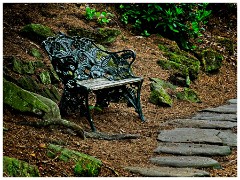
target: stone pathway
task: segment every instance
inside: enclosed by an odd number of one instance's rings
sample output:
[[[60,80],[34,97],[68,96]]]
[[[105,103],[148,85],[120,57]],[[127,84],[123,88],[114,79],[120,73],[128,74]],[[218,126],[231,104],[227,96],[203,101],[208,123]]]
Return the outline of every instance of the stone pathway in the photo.
[[[231,147],[237,147],[237,135],[233,133],[232,128],[237,126],[237,99],[230,99],[227,104],[219,107],[205,109],[199,112],[190,119],[177,119],[166,122],[169,124],[173,124],[177,126],[177,128],[170,130],[164,130],[160,131],[157,139],[159,143],[157,148],[153,152],[157,155],[148,160],[154,165],[148,168],[138,167],[126,167],[125,169],[134,173],[138,173],[144,176],[151,177],[191,177],[210,176],[210,173],[196,168],[213,168],[217,169],[221,168],[221,164],[208,156],[226,156],[231,154]]]

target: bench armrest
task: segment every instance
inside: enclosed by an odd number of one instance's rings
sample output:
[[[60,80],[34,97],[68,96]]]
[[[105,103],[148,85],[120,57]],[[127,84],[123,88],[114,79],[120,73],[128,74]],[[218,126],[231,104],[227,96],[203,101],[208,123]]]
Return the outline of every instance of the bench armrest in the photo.
[[[123,51],[113,52],[109,52],[114,55],[113,56],[116,64],[117,64],[118,68],[118,75],[121,76],[123,77],[121,78],[135,77],[137,76],[133,75],[132,69],[131,66],[135,60],[136,58],[136,53],[132,50],[121,50]]]
[[[117,75],[121,77],[122,78],[135,77],[137,76],[133,75],[131,66],[135,60],[136,59],[136,55],[135,51],[131,50],[132,49],[127,50],[123,50],[114,52],[108,51],[102,49],[97,45],[90,39],[86,39],[90,41],[91,41],[92,44],[97,48],[103,52],[111,56],[114,62],[114,63],[117,67]]]

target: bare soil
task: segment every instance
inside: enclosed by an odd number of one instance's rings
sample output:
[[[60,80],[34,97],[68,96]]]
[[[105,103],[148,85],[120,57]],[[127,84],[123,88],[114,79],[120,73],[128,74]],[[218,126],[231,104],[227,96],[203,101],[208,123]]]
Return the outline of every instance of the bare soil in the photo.
[[[127,177],[138,176],[122,169],[126,166],[133,166],[150,167],[149,158],[156,156],[153,151],[157,146],[157,137],[159,130],[176,128],[173,126],[166,125],[166,121],[176,118],[184,118],[189,117],[198,111],[205,108],[218,106],[226,103],[227,100],[237,97],[237,59],[236,46],[234,55],[229,56],[224,48],[216,42],[216,37],[221,36],[231,38],[236,44],[237,30],[235,25],[230,26],[228,19],[212,17],[207,30],[203,35],[201,46],[206,47],[208,46],[221,52],[224,54],[224,62],[222,67],[218,73],[210,75],[201,72],[199,78],[191,84],[191,88],[195,90],[200,96],[202,103],[192,103],[175,99],[172,107],[160,107],[149,103],[150,87],[149,77],[157,77],[161,79],[167,80],[169,76],[169,72],[157,65],[156,61],[164,58],[163,54],[158,48],[159,39],[157,35],[152,35],[149,37],[143,37],[132,34],[128,27],[124,27],[118,20],[118,16],[112,5],[94,5],[90,4],[91,7],[95,7],[101,10],[112,11],[115,15],[112,22],[109,26],[121,29],[122,33],[113,44],[106,48],[115,51],[125,49],[133,49],[137,54],[137,59],[133,66],[133,70],[136,75],[143,76],[144,80],[141,97],[143,112],[147,121],[142,123],[135,112],[133,108],[129,108],[124,104],[111,104],[109,108],[103,110],[103,112],[94,112],[93,117],[97,130],[101,132],[112,133],[119,133],[140,134],[142,138],[131,140],[109,141],[104,140],[90,139],[83,140],[67,130],[61,127],[43,128],[36,128],[28,126],[19,125],[19,121],[24,121],[41,120],[30,115],[17,112],[3,105],[3,127],[10,129],[3,134],[3,155],[17,158],[38,166],[41,176],[51,177],[62,176],[74,176],[71,163],[64,163],[57,160],[50,160],[46,155],[46,149],[40,147],[40,144],[45,144],[55,142],[62,144],[66,147],[75,150],[97,157],[105,164],[99,176],[118,176]],[[32,42],[19,34],[20,29],[25,25],[29,23],[40,23],[48,26],[57,32],[62,30],[64,33],[69,26],[80,26],[91,29],[96,28],[97,24],[93,22],[89,22],[84,19],[85,4],[4,4],[3,9],[3,56],[17,55],[30,60],[33,58],[26,53],[31,46],[42,46]],[[219,170],[206,169],[211,172],[211,176],[228,177],[237,177],[237,151],[235,147],[231,155],[223,157],[212,157],[220,162],[223,168]],[[87,131],[90,131],[90,127],[86,119],[77,115],[72,115],[66,118],[80,125]],[[44,60],[48,66],[50,63],[46,54]],[[236,22],[236,16],[231,16],[231,21]]]

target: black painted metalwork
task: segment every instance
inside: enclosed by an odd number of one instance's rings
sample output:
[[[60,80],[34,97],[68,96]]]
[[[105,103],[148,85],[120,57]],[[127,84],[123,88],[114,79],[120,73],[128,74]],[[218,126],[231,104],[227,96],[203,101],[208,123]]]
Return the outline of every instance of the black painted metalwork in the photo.
[[[78,111],[87,118],[90,124],[92,131],[96,131],[90,112],[88,100],[91,92],[96,93],[96,105],[103,107],[107,107],[112,102],[118,102],[122,99],[126,99],[129,105],[134,107],[136,112],[138,113],[141,120],[144,121],[141,105],[140,98],[141,87],[143,82],[143,78],[134,76],[132,72],[131,66],[135,60],[136,56],[135,52],[131,50],[124,50],[116,52],[109,52],[98,47],[93,40],[76,36],[71,37],[61,33],[55,37],[50,37],[43,41],[43,44],[48,54],[52,64],[60,79],[64,85],[64,90],[60,104],[61,113],[67,114],[74,111]]]

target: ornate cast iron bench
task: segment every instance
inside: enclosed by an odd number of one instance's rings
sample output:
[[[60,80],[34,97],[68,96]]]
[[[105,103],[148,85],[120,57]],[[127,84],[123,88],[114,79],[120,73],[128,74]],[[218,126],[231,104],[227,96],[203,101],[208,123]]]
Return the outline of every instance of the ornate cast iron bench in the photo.
[[[43,41],[43,44],[48,54],[52,64],[60,79],[64,85],[64,91],[59,105],[62,115],[74,111],[80,110],[80,113],[86,117],[90,124],[92,131],[96,131],[90,112],[89,105],[89,94],[92,92],[96,94],[96,106],[107,107],[110,102],[118,102],[122,99],[126,99],[129,106],[133,106],[138,114],[141,120],[144,121],[140,100],[140,94],[143,78],[134,76],[132,72],[131,66],[137,56],[133,50],[124,50],[116,52],[109,52],[100,48],[90,39],[77,36],[70,37],[64,34],[60,33],[55,37],[50,37]]]

